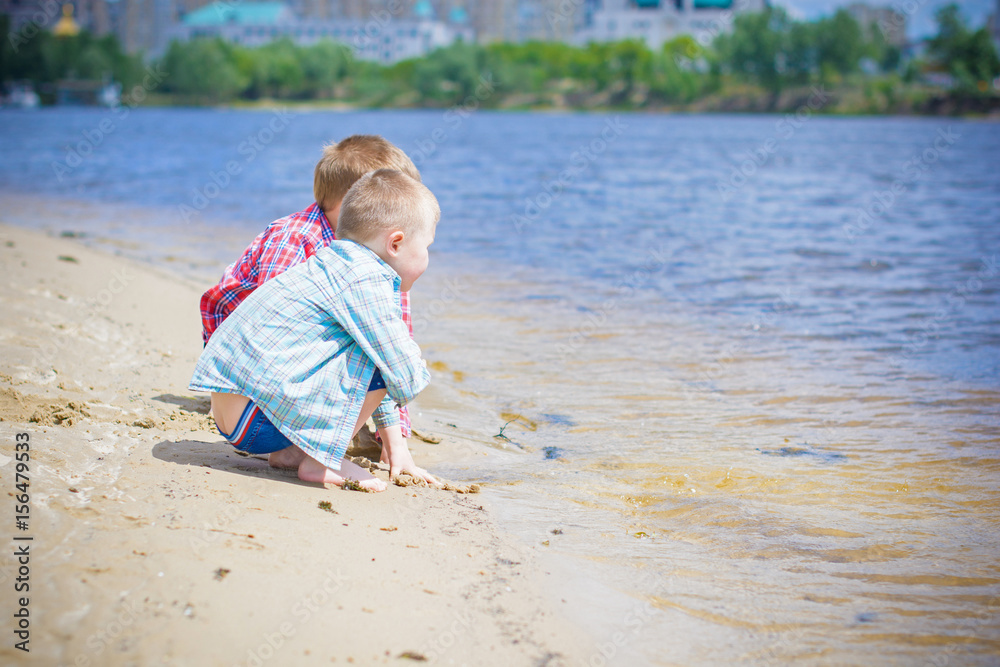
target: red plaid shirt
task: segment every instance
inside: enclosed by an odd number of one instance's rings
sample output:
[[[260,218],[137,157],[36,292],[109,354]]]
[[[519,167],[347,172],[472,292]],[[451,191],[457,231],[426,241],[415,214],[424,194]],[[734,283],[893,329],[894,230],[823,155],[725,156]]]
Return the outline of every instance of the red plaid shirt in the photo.
[[[238,260],[226,268],[220,282],[202,294],[200,305],[203,328],[203,339],[205,344],[221,324],[254,290],[265,282],[313,256],[320,249],[327,246],[336,239],[334,229],[317,202],[307,209],[272,222],[254,240]],[[409,295],[405,292],[401,294],[402,317],[412,335]],[[412,435],[408,411],[404,407],[399,409],[402,434],[407,438]]]

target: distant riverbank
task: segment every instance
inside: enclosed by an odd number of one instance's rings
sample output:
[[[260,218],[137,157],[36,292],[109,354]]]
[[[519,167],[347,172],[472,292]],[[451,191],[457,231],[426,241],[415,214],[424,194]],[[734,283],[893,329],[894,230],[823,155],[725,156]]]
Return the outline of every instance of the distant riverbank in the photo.
[[[286,36],[253,48],[213,36],[171,43],[161,57],[151,60],[124,51],[114,38],[99,38],[85,32],[71,38],[57,38],[44,31],[0,63],[0,86],[18,85],[37,94],[42,104],[54,104],[59,84],[98,83],[108,78],[122,86],[121,103],[126,107],[145,105],[254,108],[280,105],[300,109],[444,109],[450,125],[478,109],[682,113],[727,112],[847,115],[1000,116],[1000,57],[986,27],[968,26],[956,4],[937,11],[938,32],[918,50],[890,40],[872,25],[861,25],[845,9],[813,21],[798,21],[779,8],[735,15],[726,29],[649,44],[638,38],[575,45],[556,41],[473,43],[459,41],[406,60],[371,61],[353,45],[327,39],[304,44]]]
[[[754,113],[844,115],[958,117],[981,117],[1000,120],[1000,95],[973,95],[932,88],[881,83],[860,88],[851,86],[829,87],[820,85],[796,87],[774,94],[754,86],[740,86],[684,104],[649,103],[641,98],[615,102],[606,93],[596,94],[568,93],[555,91],[530,95],[514,94],[504,96],[488,105],[480,101],[475,94],[457,104],[445,105],[402,99],[384,100],[380,102],[360,99],[292,100],[269,98],[213,104],[183,95],[151,95],[146,105],[161,107],[184,106],[212,106],[221,108],[250,109],[290,108],[299,111],[353,111],[373,109],[438,109],[455,114],[456,120],[483,107],[498,110],[550,112],[576,111],[583,112],[716,113]]]

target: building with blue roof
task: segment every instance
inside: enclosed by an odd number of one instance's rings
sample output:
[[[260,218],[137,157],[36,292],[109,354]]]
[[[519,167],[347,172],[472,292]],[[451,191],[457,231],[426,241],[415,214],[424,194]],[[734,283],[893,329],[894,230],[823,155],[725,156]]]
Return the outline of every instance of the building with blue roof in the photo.
[[[280,2],[243,2],[234,4],[226,2],[216,2],[200,8],[188,14],[181,19],[185,25],[205,27],[232,24],[255,25],[271,25],[291,21],[295,18],[288,6]]]
[[[459,40],[474,41],[476,35],[467,24],[446,23],[435,19],[433,7],[425,0],[426,8],[419,1],[412,16],[393,16],[386,11],[372,13],[367,19],[349,18],[330,19],[300,18],[283,2],[215,2],[188,13],[172,31],[170,38],[181,41],[199,38],[219,38],[248,47],[258,47],[278,39],[288,38],[297,44],[308,45],[324,40],[334,41],[350,47],[357,58],[389,64],[401,60],[418,57]]]

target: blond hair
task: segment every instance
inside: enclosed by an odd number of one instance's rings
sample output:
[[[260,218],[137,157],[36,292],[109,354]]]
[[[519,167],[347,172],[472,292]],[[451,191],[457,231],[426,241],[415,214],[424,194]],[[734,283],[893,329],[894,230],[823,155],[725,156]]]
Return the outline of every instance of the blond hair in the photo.
[[[436,199],[429,189],[418,181],[398,170],[380,169],[363,175],[349,190],[342,201],[336,232],[337,238],[365,243],[383,232],[401,230],[408,235],[432,230],[440,218],[440,208]]]
[[[347,192],[354,183],[366,173],[378,169],[393,169],[404,173],[419,182],[421,178],[419,171],[410,159],[403,151],[381,136],[373,135],[352,135],[335,144],[326,145],[314,173],[314,193],[315,199],[325,211],[332,208],[345,197]]]

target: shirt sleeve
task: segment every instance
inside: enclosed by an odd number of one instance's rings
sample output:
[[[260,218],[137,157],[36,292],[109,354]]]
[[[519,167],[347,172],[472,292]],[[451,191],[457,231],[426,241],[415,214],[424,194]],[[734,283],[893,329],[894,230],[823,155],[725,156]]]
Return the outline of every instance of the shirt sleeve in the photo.
[[[412,339],[413,332],[409,292],[401,292],[401,300],[402,317]],[[412,434],[412,429],[407,407],[401,405],[398,409],[399,415],[399,422],[401,427],[402,437],[409,438]]]
[[[224,318],[219,309],[221,298],[221,292],[220,288],[217,284],[205,292],[200,299],[200,309],[203,328],[203,343],[206,344],[212,335],[221,323]]]
[[[401,423],[401,413],[405,411],[405,407],[397,407],[393,400],[387,393],[373,413],[372,417],[375,424],[376,428],[383,428]]]
[[[394,405],[402,406],[414,398],[430,382],[430,375],[421,357],[420,349],[410,336],[395,300],[392,285],[385,276],[373,275],[354,281],[344,289],[339,298],[333,300],[329,313],[346,331],[378,368],[386,384],[387,396],[378,409],[381,425],[396,424],[399,416],[395,414]]]

